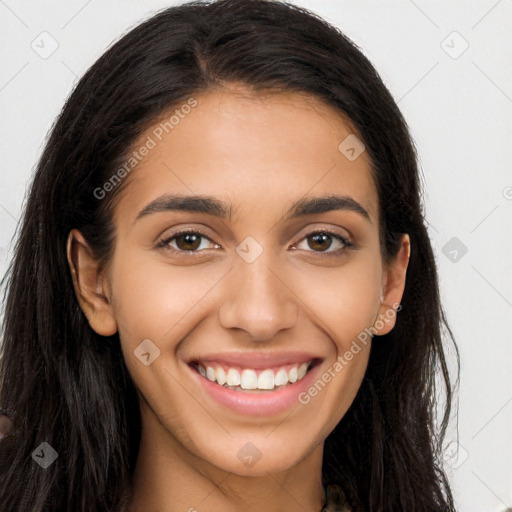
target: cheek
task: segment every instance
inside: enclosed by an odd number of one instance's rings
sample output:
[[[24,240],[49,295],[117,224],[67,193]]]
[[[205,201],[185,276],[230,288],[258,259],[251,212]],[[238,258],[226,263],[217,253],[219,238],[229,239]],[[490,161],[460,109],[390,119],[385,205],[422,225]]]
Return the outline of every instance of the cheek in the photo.
[[[119,328],[120,335],[132,343],[138,343],[145,338],[168,341],[176,339],[181,325],[187,323],[188,319],[194,316],[198,306],[215,284],[222,276],[208,270],[206,266],[194,265],[178,267],[166,264],[164,260],[153,256],[149,257],[147,252],[133,251],[132,255],[124,260],[118,259],[116,269],[112,274],[113,294],[115,298],[114,311]]]
[[[306,306],[305,311],[313,312],[312,321],[317,322],[336,343],[338,351],[345,350],[359,334],[372,325],[378,313],[379,297],[381,286],[381,262],[368,250],[365,254],[360,254],[339,267],[323,268],[311,266],[295,278],[294,290],[297,295]]]

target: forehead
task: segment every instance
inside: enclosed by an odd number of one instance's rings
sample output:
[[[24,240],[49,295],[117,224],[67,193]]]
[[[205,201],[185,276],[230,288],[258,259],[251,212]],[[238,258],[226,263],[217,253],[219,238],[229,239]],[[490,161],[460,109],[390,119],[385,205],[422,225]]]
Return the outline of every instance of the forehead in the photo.
[[[340,194],[352,197],[368,211],[373,221],[377,219],[378,199],[372,177],[369,158],[350,124],[335,109],[308,95],[292,92],[268,93],[255,93],[241,87],[203,93],[193,96],[196,103],[194,107],[180,110],[180,104],[166,112],[145,131],[133,146],[134,151],[145,145],[152,146],[130,174],[116,214],[119,219],[133,218],[151,201],[165,193],[189,195],[205,195],[217,197],[230,204],[230,217],[234,220],[246,220],[255,210],[284,215],[289,206],[304,197],[324,196],[328,194]],[[362,152],[357,158],[353,158],[354,152],[347,154],[347,144]]]

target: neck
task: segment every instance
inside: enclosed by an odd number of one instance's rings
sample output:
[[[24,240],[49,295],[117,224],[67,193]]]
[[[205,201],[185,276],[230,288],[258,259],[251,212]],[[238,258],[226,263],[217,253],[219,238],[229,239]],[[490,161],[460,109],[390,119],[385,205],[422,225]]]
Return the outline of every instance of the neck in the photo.
[[[151,512],[195,512],[206,510],[213,512],[265,511],[270,512],[295,512],[299,509],[308,512],[319,512],[323,506],[325,497],[321,479],[322,471],[323,444],[317,445],[309,455],[287,471],[273,474],[267,471],[263,476],[244,476],[225,471],[187,451],[158,421],[154,415],[148,415],[143,422],[140,445],[128,508],[128,512],[141,512],[151,510]]]

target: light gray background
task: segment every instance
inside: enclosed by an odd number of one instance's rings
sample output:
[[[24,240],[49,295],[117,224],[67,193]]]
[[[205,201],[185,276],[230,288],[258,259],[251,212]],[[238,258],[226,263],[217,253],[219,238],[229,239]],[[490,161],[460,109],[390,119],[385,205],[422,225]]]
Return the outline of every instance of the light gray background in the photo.
[[[460,512],[501,512],[512,505],[512,347],[512,249],[511,238],[512,196],[512,135],[512,0],[449,1],[403,0],[383,1],[303,0],[293,2],[313,10],[340,28],[359,45],[379,71],[407,119],[418,148],[424,175],[427,218],[440,272],[442,298],[461,351],[461,375],[458,427],[454,417],[444,458]],[[0,274],[4,273],[12,251],[11,242],[20,214],[26,190],[49,128],[77,80],[113,40],[153,12],[179,2],[164,1],[78,0],[0,0],[1,65],[0,70],[1,147],[0,172]]]

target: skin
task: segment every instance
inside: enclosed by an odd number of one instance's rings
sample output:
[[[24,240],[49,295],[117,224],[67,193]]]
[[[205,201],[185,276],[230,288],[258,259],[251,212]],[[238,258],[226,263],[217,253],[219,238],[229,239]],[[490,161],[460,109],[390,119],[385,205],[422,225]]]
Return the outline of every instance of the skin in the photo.
[[[116,238],[114,255],[107,268],[99,268],[80,231],[72,230],[68,240],[68,258],[79,302],[93,329],[104,337],[119,332],[126,364],[139,391],[143,426],[130,510],[236,512],[240,510],[276,512],[319,511],[324,500],[321,478],[323,443],[350,406],[360,386],[368,361],[370,342],[307,405],[295,404],[287,412],[262,418],[245,417],[212,401],[193,380],[184,361],[210,352],[304,350],[323,357],[319,375],[327,371],[365,328],[370,328],[402,298],[410,249],[408,236],[404,234],[399,254],[389,265],[384,267],[379,248],[378,199],[366,151],[350,162],[337,147],[353,130],[337,111],[305,95],[291,92],[265,95],[231,84],[227,89],[194,96],[199,103],[133,170],[114,215]],[[234,205],[232,218],[222,220],[207,214],[170,211],[150,214],[135,220],[142,208],[164,193],[210,195]],[[335,193],[352,197],[369,212],[370,221],[354,211],[336,210],[289,220],[283,219],[292,202],[305,196],[321,196]],[[205,232],[195,256],[185,252],[187,245],[176,238],[171,246],[181,255],[155,245],[181,228],[196,228]],[[326,253],[344,247],[335,237],[317,247],[309,234],[318,227],[349,238],[358,248],[329,258]],[[263,253],[250,265],[234,250],[249,235],[263,247]],[[147,367],[133,353],[144,339],[150,339],[162,353]],[[243,464],[236,454],[248,441],[255,445],[263,457],[250,468]],[[372,332],[382,335],[394,328],[394,315]],[[134,147],[152,133],[151,127]]]

